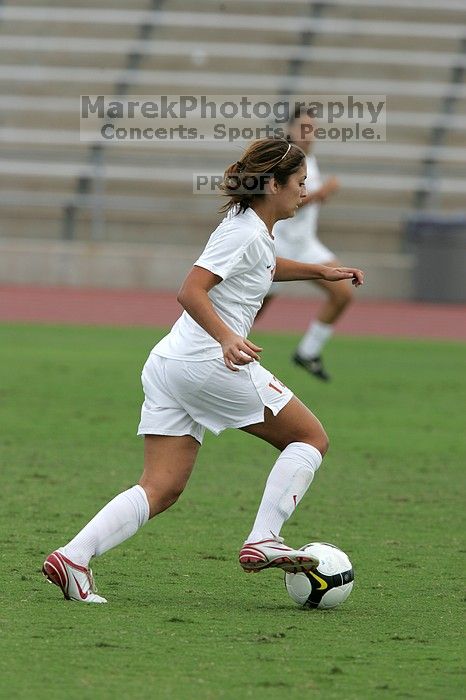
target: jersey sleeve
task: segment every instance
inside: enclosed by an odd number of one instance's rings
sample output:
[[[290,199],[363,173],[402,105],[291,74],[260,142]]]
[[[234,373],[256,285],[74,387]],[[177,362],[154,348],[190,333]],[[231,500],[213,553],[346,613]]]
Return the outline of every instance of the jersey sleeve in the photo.
[[[253,231],[245,241],[244,230],[226,226],[221,231],[217,230],[212,234],[203,252],[194,265],[206,269],[222,278],[224,280],[246,270],[250,269],[255,263],[251,258],[251,253],[257,238],[257,233]]]

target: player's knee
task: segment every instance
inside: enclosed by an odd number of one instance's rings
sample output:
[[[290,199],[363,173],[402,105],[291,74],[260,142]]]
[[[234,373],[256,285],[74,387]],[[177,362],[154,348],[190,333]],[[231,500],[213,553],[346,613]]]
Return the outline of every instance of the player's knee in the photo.
[[[328,436],[323,428],[317,437],[313,437],[313,441],[311,444],[318,449],[322,456],[324,456],[328,450],[329,446],[329,440]]]
[[[303,442],[308,444],[316,448],[321,454],[323,456],[325,455],[328,449],[329,445],[329,439],[327,434],[321,425],[320,425],[318,429],[314,428],[310,431],[300,435],[301,436],[296,436],[295,441],[299,442]]]
[[[152,488],[147,485],[142,485],[145,489],[149,504],[150,514],[150,518],[170,508],[178,499],[183,491],[183,487],[172,486],[163,490],[159,488]]]
[[[304,441],[316,448],[321,454],[323,456],[325,455],[328,449],[329,445],[329,437],[321,424],[317,429],[315,428],[307,435]]]
[[[173,486],[160,495],[160,501],[162,506],[162,510],[166,510],[176,503],[183,491],[183,487]]]
[[[339,309],[342,310],[348,306],[351,302],[353,298],[353,292],[351,287],[347,284],[340,286],[334,296],[334,302]]]

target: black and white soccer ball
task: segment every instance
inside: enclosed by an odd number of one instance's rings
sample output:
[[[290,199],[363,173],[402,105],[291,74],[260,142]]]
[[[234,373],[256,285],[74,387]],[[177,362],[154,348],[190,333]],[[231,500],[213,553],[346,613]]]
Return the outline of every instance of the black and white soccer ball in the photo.
[[[354,584],[354,574],[351,562],[347,555],[341,550],[335,546],[327,543],[315,542],[304,545],[301,549],[314,555],[319,559],[320,563],[316,569],[305,573],[285,573],[285,584],[289,595],[295,602],[307,608],[313,608],[326,609],[335,608],[346,600],[350,594]]]

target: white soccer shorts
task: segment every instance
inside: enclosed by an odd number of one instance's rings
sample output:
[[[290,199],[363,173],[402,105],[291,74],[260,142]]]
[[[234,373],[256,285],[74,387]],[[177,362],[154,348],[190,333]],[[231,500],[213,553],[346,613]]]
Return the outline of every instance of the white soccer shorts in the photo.
[[[277,256],[286,258],[309,264],[326,264],[336,259],[335,254],[328,248],[316,237],[309,236],[305,241],[299,239],[295,241],[279,240],[277,235],[276,246],[276,252]]]
[[[239,368],[239,372],[233,372],[225,367],[223,359],[199,361],[187,361],[163,358],[152,352],[143,368],[142,377],[145,399],[142,407],[138,435],[192,435],[201,445],[206,428],[217,435],[226,428],[239,428],[263,422],[265,406],[269,408],[275,416],[290,400],[294,394],[258,362],[254,361]]]
[[[308,264],[328,264],[336,259],[335,254],[323,244],[319,239],[311,237],[307,238],[305,242],[299,240],[293,241],[283,240],[279,241],[277,236],[276,251],[277,257],[281,257]],[[284,290],[281,282],[273,282],[270,289],[269,294],[275,295]]]

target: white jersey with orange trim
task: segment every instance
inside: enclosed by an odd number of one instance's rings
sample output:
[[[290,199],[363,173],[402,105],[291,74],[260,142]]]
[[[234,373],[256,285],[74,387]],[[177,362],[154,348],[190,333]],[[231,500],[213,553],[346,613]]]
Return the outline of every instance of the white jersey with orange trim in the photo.
[[[242,337],[247,337],[264,298],[270,289],[275,267],[275,250],[274,241],[263,220],[249,207],[245,212],[225,217],[218,227],[211,235],[203,252],[194,265],[206,269],[222,278],[221,282],[210,290],[209,297],[217,314],[233,331]],[[185,310],[169,333],[154,347],[152,352],[162,357],[190,361],[198,361],[224,357],[221,345],[208,334]]]

